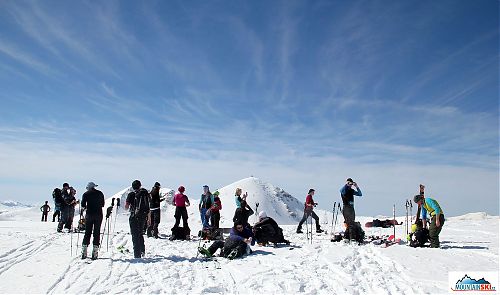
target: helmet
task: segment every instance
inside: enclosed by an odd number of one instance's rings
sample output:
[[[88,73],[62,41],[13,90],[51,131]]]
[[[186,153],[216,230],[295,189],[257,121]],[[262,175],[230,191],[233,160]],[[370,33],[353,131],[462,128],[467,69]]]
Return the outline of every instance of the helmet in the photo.
[[[138,180],[134,180],[132,183],[132,187],[135,191],[136,190],[140,189],[142,185],[140,181]]]

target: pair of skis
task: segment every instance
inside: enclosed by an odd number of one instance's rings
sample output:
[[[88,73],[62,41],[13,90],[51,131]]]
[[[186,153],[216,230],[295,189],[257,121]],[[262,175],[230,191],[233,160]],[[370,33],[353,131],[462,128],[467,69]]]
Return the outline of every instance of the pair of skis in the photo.
[[[334,202],[332,213],[331,231],[331,235],[333,235],[335,234],[338,220],[338,213],[342,211],[342,210],[340,202]]]

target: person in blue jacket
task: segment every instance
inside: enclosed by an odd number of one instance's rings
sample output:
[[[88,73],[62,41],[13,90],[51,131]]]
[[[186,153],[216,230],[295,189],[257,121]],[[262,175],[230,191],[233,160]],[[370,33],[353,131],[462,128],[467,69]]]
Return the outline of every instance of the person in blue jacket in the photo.
[[[342,212],[344,217],[344,222],[348,227],[354,226],[355,222],[354,196],[362,196],[362,192],[357,183],[352,180],[352,178],[348,178],[345,185],[340,189],[340,192],[343,204],[343,208]],[[355,231],[349,231],[350,233]]]
[[[215,241],[208,249],[201,247],[198,248],[198,251],[202,254],[208,257],[212,257],[218,249],[222,249],[221,256],[231,259],[244,256],[244,255],[253,253],[249,245],[255,245],[254,237],[253,233],[251,229],[244,226],[243,222],[236,222],[230,232],[230,236],[224,241]]]
[[[421,209],[422,223],[424,228],[428,227],[427,226],[427,215],[429,214],[431,217],[431,221],[429,227],[429,239],[431,244],[431,248],[439,248],[440,246],[439,235],[442,229],[442,227],[445,221],[444,213],[439,204],[436,200],[426,197],[422,194],[414,196],[414,202],[418,204],[419,208]]]
[[[209,219],[206,215],[207,211],[211,208],[214,203],[214,197],[211,193],[209,189],[208,185],[204,185],[203,188],[203,193],[201,196],[199,204],[199,210],[201,218],[202,226],[203,228],[207,228],[210,227],[209,223]]]

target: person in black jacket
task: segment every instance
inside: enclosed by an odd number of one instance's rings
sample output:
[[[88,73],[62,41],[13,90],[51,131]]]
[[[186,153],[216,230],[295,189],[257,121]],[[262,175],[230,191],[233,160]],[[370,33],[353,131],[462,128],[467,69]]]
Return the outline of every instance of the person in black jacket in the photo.
[[[82,243],[82,254],[81,258],[84,259],[87,257],[87,249],[90,242],[91,235],[93,234],[93,243],[92,258],[93,260],[97,259],[99,246],[100,242],[100,230],[103,218],[103,213],[102,209],[105,204],[104,196],[102,192],[96,189],[97,185],[93,182],[89,182],[86,187],[87,191],[83,194],[82,198],[81,207],[86,210],[85,223],[85,232],[84,237]]]
[[[134,252],[134,258],[142,258],[145,254],[145,247],[144,243],[143,230],[149,210],[149,194],[147,190],[141,187],[142,183],[138,180],[133,180],[132,187],[133,191],[128,194],[125,205],[125,209],[130,211],[129,223],[131,232]]]
[[[275,220],[267,216],[266,212],[262,211],[259,214],[259,221],[254,225],[253,230],[258,244],[265,245],[270,242],[276,247],[278,243],[284,243],[289,244],[289,241],[285,240],[284,238],[282,229],[278,225]]]
[[[161,215],[160,204],[165,199],[160,197],[160,190],[161,186],[159,182],[156,182],[150,193],[151,197],[150,202],[150,217],[149,221],[150,221],[149,225],[147,229],[147,236],[149,237],[153,236],[154,238],[158,238],[158,227],[161,219]]]
[[[40,207],[40,209],[42,213],[42,217],[41,221],[43,222],[47,222],[47,218],[48,214],[49,213],[51,209],[49,205],[48,206],[48,201],[45,201],[45,204]]]
[[[76,199],[73,194],[72,196],[70,193],[70,187],[68,183],[64,183],[63,186],[62,192],[62,196],[63,200],[61,204],[61,218],[59,223],[57,229],[58,232],[62,232],[63,226],[67,229],[70,230],[72,229],[72,211],[74,207],[73,206],[77,203]]]
[[[233,222],[236,223],[242,223],[245,227],[246,228],[251,228],[250,224],[248,222],[249,217],[253,215],[255,213],[254,212],[245,200],[241,200],[241,207],[235,210],[235,214],[233,218]]]

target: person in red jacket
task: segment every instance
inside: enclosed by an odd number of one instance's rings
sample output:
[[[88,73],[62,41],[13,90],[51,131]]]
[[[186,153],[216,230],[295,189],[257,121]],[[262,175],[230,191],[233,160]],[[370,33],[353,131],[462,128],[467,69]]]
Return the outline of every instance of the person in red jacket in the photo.
[[[187,229],[189,228],[188,223],[188,215],[186,206],[190,206],[190,203],[188,197],[184,194],[185,190],[186,189],[182,186],[181,185],[178,189],[178,194],[175,195],[173,199],[173,203],[176,207],[175,214],[174,216],[176,221],[173,228],[174,229],[178,227],[180,223],[180,219],[182,218],[183,222],[183,228]]]
[[[207,211],[207,215],[210,216],[210,223],[214,229],[220,228],[219,227],[220,215],[220,211],[222,208],[222,206],[218,191],[217,191],[213,193],[214,198],[214,202],[209,210]]]
[[[318,204],[314,202],[313,198],[315,191],[314,189],[310,189],[306,198],[304,213],[302,220],[300,221],[297,229],[297,233],[303,233],[302,230],[302,225],[307,219],[310,216],[315,219],[316,227],[316,233],[320,233],[324,231],[320,228],[319,218],[312,209]]]

